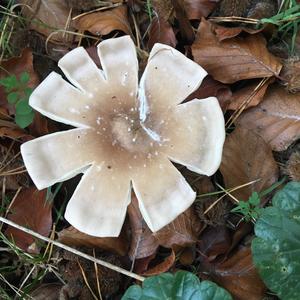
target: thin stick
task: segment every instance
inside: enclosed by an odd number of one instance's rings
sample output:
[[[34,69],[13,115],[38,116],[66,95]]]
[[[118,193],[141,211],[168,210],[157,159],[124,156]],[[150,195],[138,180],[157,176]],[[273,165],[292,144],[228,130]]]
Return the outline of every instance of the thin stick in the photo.
[[[0,222],[2,222],[13,227],[18,229],[31,235],[46,242],[51,243],[56,246],[61,248],[74,254],[79,256],[103,266],[127,276],[140,281],[144,281],[145,277],[139,275],[132,272],[127,271],[127,270],[104,261],[82,252],[72,248],[64,244],[54,240],[52,240],[36,232],[24,227],[17,224],[5,218],[1,217],[0,218]]]

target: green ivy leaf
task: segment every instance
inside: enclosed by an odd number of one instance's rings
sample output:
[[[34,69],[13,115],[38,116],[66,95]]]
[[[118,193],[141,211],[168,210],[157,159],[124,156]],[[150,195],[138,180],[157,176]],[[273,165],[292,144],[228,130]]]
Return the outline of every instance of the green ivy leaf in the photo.
[[[24,128],[28,126],[33,122],[34,116],[34,112],[32,111],[28,114],[23,115],[17,114],[15,116],[15,121],[18,126],[22,128]]]
[[[0,79],[0,85],[4,86],[6,89],[6,91],[9,91],[17,87],[18,86],[18,82],[16,76],[14,75],[10,75],[12,76],[8,76],[2,79]]]
[[[209,281],[204,281],[200,282],[197,276],[189,272],[183,271],[179,271],[174,275],[170,273],[166,273],[150,277],[144,280],[142,288],[136,285],[131,286],[122,297],[122,300],[193,300],[231,300],[232,298],[228,292],[214,283]]]
[[[22,72],[20,76],[20,82],[23,84],[27,84],[29,82],[30,78],[30,77],[28,72]]]
[[[19,94],[16,92],[12,92],[7,95],[7,99],[8,103],[13,104],[15,104],[19,99]]]
[[[272,291],[276,292],[281,299],[288,300],[298,299],[300,294],[300,182],[290,182],[280,191],[276,193],[272,200],[273,206],[262,209],[260,217],[255,225],[255,233],[257,237],[252,242],[252,250],[254,263],[258,269],[260,275],[265,283]]]
[[[29,106],[28,101],[27,101],[23,99],[22,99],[18,101],[15,107],[16,109],[16,114],[19,115],[26,115],[32,112],[32,108]]]

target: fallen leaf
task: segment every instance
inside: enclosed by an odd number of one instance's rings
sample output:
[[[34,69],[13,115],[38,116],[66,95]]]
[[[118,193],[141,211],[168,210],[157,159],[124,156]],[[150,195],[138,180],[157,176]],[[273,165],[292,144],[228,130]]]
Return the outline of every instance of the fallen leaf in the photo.
[[[153,18],[150,25],[149,32],[148,48],[150,51],[155,43],[162,43],[170,46],[175,48],[177,43],[176,37],[172,27],[169,23],[170,22],[163,20],[165,19],[158,17],[154,17],[156,18]]]
[[[194,211],[193,207],[190,207],[176,218],[174,221],[169,224],[153,234],[157,240],[159,245],[163,246],[167,248],[171,248],[177,246],[185,247],[194,244],[198,240],[198,236],[202,228],[202,224],[196,215]]]
[[[253,192],[259,192],[268,188],[278,180],[278,167],[273,157],[272,151],[270,147],[263,139],[252,131],[238,126],[229,136],[225,141],[222,160],[220,168],[221,173],[222,173],[226,188],[232,188],[259,179],[259,181],[230,193],[239,200],[247,201]]]
[[[188,18],[191,20],[199,20],[203,17],[207,17],[215,8],[217,4],[221,0],[184,0],[184,4]]]
[[[213,96],[217,98],[221,107],[223,111],[227,111],[226,110],[232,98],[232,93],[229,86],[222,83],[213,79],[211,76],[206,76],[201,85],[197,90],[190,95],[188,97],[185,101],[187,101],[192,100],[196,98],[198,99],[202,99]]]
[[[281,65],[280,61],[267,50],[265,40],[261,34],[251,35],[244,38],[233,38],[220,42],[217,37],[214,31],[214,26],[209,22],[202,18],[194,44],[192,46],[192,51],[195,61],[201,65],[215,79],[224,83],[233,83],[240,80],[255,78],[270,77],[279,74],[282,65]]]
[[[127,8],[126,4],[121,6],[118,6],[112,9],[101,11],[96,12],[84,15],[76,20],[76,29],[83,31],[88,31],[96,35],[107,35],[113,31],[118,30],[130,35],[131,35],[131,29],[128,18],[127,13]]]
[[[227,27],[216,25],[214,31],[218,40],[221,41],[235,37],[239,35],[240,33],[245,32],[251,34],[255,34],[260,32],[264,29],[263,27],[259,29],[253,29],[245,27]]]
[[[191,207],[181,214],[172,222],[157,232],[152,233],[144,221],[138,208],[138,204],[136,199],[134,196],[131,203],[128,208],[128,212],[132,231],[132,238],[129,253],[130,260],[147,257],[155,253],[159,245],[168,248],[173,248],[177,246],[184,247],[195,244],[202,227],[200,220],[197,217],[192,207]]]
[[[266,287],[260,278],[257,271],[254,266],[252,261],[252,257],[250,248],[246,247],[240,249],[230,258],[224,262],[219,264],[215,264],[212,268],[209,275],[213,278],[213,280],[231,293],[235,300],[252,300],[263,299],[266,291]]]
[[[31,188],[23,189],[18,195],[15,199],[10,208],[7,218],[12,221],[20,225],[30,229],[42,235],[47,237],[51,231],[52,221],[51,210],[52,204],[46,201],[46,190],[39,191],[32,187]],[[39,253],[35,240],[32,236],[9,225],[5,232],[6,236],[10,238],[14,241],[16,245],[25,251],[32,253]]]
[[[231,100],[228,107],[228,110],[235,110],[239,109],[242,105],[245,105],[244,109],[246,109],[251,107],[256,106],[262,101],[269,85],[274,80],[269,80],[259,88],[255,91],[255,90],[258,86],[260,82],[260,80],[252,80],[251,82],[247,81],[246,85],[236,90],[236,92],[233,92]]]
[[[165,258],[162,262],[149,269],[142,274],[144,276],[152,276],[160,274],[166,272],[172,267],[175,262],[176,256],[174,251],[172,248],[170,255]]]
[[[126,237],[121,233],[119,237],[106,237],[104,238],[91,236],[83,233],[74,228],[71,226],[62,230],[58,234],[59,241],[67,245],[80,247],[81,246],[98,248],[104,250],[110,251],[123,256],[127,254],[128,246]]]
[[[31,139],[32,137],[23,130],[18,127],[0,127],[0,137],[7,137],[14,140],[18,139],[27,140]],[[15,125],[14,122],[13,124]],[[1,121],[0,123],[1,125]]]
[[[65,1],[57,0],[42,0],[38,1],[32,0],[20,0],[19,3],[22,4],[22,12],[23,16],[31,20],[30,25],[30,29],[34,30],[47,37],[53,32],[57,32],[56,34],[52,34],[51,39],[52,42],[62,42],[64,43],[73,41],[75,35],[69,33],[63,32],[59,32],[58,30],[64,31],[66,30],[71,31],[75,31],[70,21],[71,20],[70,16],[71,10],[67,5]]]
[[[192,44],[195,38],[195,35],[194,30],[187,16],[185,9],[183,0],[171,0],[172,5],[173,5],[178,23],[180,33],[182,42],[185,44],[190,45]]]
[[[238,124],[260,135],[271,147],[275,151],[282,151],[288,148],[289,145],[300,137],[300,98],[299,94],[289,94],[283,87],[277,86],[272,86],[267,93],[264,100],[259,105],[244,112],[238,120]]]
[[[224,225],[221,226],[217,226],[213,227],[211,226],[206,228],[201,235],[198,243],[197,244],[197,249],[201,254],[203,256],[209,261],[214,261],[217,257],[226,253],[230,249],[231,243],[231,239],[229,229]]]
[[[138,202],[135,196],[132,196],[132,200],[127,210],[129,217],[131,229],[131,238],[130,249],[128,254],[131,260],[133,260],[148,257],[155,253],[159,245],[158,244],[156,239],[153,235],[151,231],[147,226],[139,210],[138,206]]]

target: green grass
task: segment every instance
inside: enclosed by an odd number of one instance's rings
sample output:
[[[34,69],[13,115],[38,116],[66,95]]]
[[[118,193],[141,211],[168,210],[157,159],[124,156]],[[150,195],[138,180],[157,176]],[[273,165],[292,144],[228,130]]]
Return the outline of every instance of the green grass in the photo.
[[[300,4],[295,0],[287,0],[282,2],[281,6],[277,14],[270,18],[264,18],[260,20],[260,24],[272,24],[277,26],[278,34],[278,38],[282,39],[286,38],[290,38],[290,43],[288,46],[290,56],[295,54],[295,46],[297,34],[299,29],[300,21]]]

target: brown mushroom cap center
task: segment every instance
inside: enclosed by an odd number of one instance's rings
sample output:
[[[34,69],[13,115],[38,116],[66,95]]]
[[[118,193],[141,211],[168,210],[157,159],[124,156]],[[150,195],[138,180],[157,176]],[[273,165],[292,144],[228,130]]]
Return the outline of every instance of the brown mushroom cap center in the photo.
[[[113,117],[111,123],[112,145],[118,145],[130,152],[134,152],[138,151],[145,152],[151,147],[153,147],[153,142],[155,142],[149,133],[149,129],[146,128],[142,122],[141,122],[137,113],[130,114],[119,114]]]

